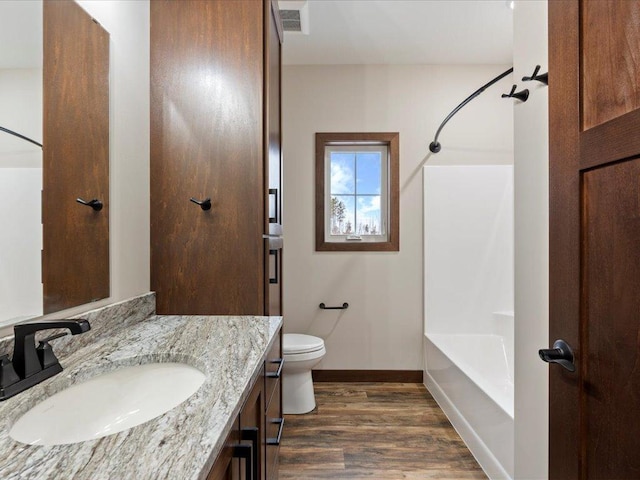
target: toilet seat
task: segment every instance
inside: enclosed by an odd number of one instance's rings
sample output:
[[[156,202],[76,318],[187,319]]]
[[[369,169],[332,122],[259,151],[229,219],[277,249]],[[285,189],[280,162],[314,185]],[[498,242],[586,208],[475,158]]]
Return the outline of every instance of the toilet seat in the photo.
[[[323,339],[314,336],[302,334],[283,334],[283,355],[293,355],[317,352],[324,349],[324,343]]]

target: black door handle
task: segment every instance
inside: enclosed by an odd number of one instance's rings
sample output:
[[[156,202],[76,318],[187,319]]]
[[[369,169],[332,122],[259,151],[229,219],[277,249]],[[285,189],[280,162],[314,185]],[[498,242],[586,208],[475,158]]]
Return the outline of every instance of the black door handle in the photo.
[[[85,200],[81,198],[76,198],[76,202],[81,204],[87,206],[91,207],[94,211],[99,211],[103,208],[103,204],[99,199],[95,198],[89,201],[85,201]]]
[[[210,210],[211,208],[211,199],[207,198],[201,201],[191,196],[190,200],[191,202],[196,204],[200,206],[202,210]]]
[[[548,363],[557,363],[569,371],[573,372],[575,371],[574,356],[571,348],[564,340],[560,339],[554,342],[552,349],[540,349],[538,353],[542,360]]]

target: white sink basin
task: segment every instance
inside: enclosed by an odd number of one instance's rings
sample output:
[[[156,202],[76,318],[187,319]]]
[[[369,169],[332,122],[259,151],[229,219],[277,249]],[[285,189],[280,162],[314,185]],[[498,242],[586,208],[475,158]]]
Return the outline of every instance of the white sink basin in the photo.
[[[153,363],[121,368],[98,376],[68,388],[46,399],[25,413],[14,425],[9,434],[14,440],[33,445],[54,445],[75,443],[103,437],[134,427],[163,414],[177,406],[196,392],[205,380],[205,375],[199,370],[189,365],[178,363]]]

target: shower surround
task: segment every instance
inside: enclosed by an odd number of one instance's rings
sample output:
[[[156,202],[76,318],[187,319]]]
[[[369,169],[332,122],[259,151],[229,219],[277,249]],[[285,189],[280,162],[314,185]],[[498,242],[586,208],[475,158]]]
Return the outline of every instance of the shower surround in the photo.
[[[513,255],[513,167],[509,165],[485,165],[481,166],[429,166],[424,168],[425,310],[424,340],[425,384],[490,478],[512,478],[514,470],[514,328],[513,301],[514,296]]]

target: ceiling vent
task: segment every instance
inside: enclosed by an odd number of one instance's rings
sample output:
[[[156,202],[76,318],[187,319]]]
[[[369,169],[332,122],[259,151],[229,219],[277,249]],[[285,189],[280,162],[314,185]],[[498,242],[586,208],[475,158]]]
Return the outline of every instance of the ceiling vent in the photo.
[[[299,0],[279,0],[280,15],[282,20],[284,31],[296,33],[309,34],[308,2]]]

